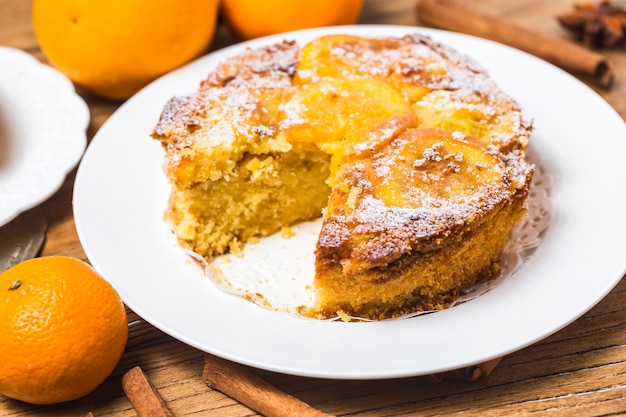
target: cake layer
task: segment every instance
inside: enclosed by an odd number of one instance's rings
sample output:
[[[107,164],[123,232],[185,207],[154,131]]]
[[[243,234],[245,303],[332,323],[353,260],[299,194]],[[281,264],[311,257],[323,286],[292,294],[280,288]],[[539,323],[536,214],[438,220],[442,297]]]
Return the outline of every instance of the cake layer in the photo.
[[[171,194],[169,208],[166,219],[173,224],[179,241],[185,247],[208,259],[226,253],[238,253],[243,244],[251,239],[269,235],[297,222],[317,218],[326,204],[330,190],[326,181],[329,176],[329,155],[317,152],[295,152],[255,156],[247,155],[239,161],[227,177],[217,181],[206,181],[190,188],[175,188]]]

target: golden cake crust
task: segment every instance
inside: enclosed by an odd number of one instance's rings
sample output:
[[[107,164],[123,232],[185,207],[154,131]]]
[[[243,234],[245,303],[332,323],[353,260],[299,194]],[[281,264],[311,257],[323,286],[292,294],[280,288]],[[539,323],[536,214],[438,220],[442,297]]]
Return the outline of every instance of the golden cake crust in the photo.
[[[472,138],[430,129],[418,128],[405,130],[384,145],[368,151],[344,155],[327,208],[317,248],[318,258],[341,259],[346,274],[357,269],[384,266],[410,252],[429,252],[440,248],[470,232],[488,215],[519,196],[525,196],[528,190],[528,182],[515,183],[519,175],[528,176],[532,171],[529,165],[523,163],[509,168],[497,156],[484,152],[484,146]],[[354,263],[362,263],[362,267],[348,267]]]
[[[168,179],[179,187],[188,188],[207,180],[214,181],[228,174],[246,153],[268,154],[291,146],[284,142],[267,140],[276,133],[272,122],[283,95],[289,93],[299,46],[293,42],[283,42],[278,44],[248,51],[221,64],[202,82],[198,91],[187,96],[173,98],[166,104],[152,135],[155,139],[160,140],[166,151]]]

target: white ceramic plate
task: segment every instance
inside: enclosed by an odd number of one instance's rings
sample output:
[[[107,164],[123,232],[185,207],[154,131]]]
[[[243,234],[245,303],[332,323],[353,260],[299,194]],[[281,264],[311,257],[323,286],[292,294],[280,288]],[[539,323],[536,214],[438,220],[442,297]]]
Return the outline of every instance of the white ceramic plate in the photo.
[[[626,271],[626,218],[622,213],[626,200],[626,127],[624,121],[605,101],[579,81],[551,65],[513,49],[484,40],[441,31],[395,26],[356,26],[303,31],[257,40],[225,49],[202,58],[154,82],[124,104],[99,131],[89,147],[78,170],[74,196],[75,221],[81,241],[92,264],[116,288],[127,305],[146,320],[172,336],[199,349],[241,363],[273,371],[306,376],[350,379],[403,377],[438,372],[478,363],[521,349],[561,329],[590,309],[612,289]],[[552,192],[553,219],[539,247],[518,271],[489,293],[451,309],[411,319],[364,323],[328,322],[302,319],[266,309],[217,289],[177,245],[162,217],[170,191],[163,173],[163,154],[159,144],[148,137],[166,101],[172,96],[190,93],[217,63],[245,48],[267,44],[287,38],[302,42],[326,33],[352,33],[367,36],[401,35],[418,30],[473,56],[485,65],[502,88],[518,100],[537,127],[531,141],[553,179]]]
[[[85,103],[75,92],[72,83],[63,75],[49,66],[42,64],[26,52],[11,48],[0,47],[0,226],[8,222],[22,212],[42,202],[53,194],[62,184],[68,172],[76,166],[86,147],[86,130],[89,119],[89,112]]]

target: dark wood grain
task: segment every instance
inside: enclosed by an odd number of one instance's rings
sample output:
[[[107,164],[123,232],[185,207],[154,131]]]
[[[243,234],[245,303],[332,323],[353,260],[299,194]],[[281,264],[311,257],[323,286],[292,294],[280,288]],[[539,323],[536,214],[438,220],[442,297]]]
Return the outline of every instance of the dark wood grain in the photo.
[[[600,303],[579,319],[553,335],[524,349],[504,357],[490,376],[474,382],[445,381],[438,383],[427,377],[364,381],[331,380],[299,377],[252,369],[250,370],[285,392],[327,413],[342,416],[497,416],[530,415],[554,417],[626,415],[626,282],[621,282]],[[122,376],[131,368],[140,365],[176,416],[256,416],[255,412],[218,391],[210,389],[202,380],[204,353],[173,339],[129,311],[130,336],[125,353],[112,375],[94,392],[79,400],[51,406],[33,406],[0,396],[0,417],[37,416],[86,416],[91,410],[95,417],[108,416],[132,417],[137,415],[121,386]],[[564,0],[466,0],[467,4],[487,12],[513,19],[519,24],[555,37],[568,38],[555,21],[554,16],[570,9],[576,1]],[[71,206],[74,171],[58,192],[42,205],[50,226],[43,250],[44,255],[63,254],[87,260],[76,233]],[[0,45],[23,49],[45,62],[36,42],[30,21],[30,2],[25,0],[0,0]],[[366,0],[361,23],[419,25],[414,0]],[[617,78],[610,92],[589,85],[609,102],[622,117],[626,119],[626,49],[604,52],[616,70]],[[90,139],[121,103],[98,98],[79,90],[89,105],[92,117],[88,132]],[[236,42],[224,26],[219,26],[213,49]]]

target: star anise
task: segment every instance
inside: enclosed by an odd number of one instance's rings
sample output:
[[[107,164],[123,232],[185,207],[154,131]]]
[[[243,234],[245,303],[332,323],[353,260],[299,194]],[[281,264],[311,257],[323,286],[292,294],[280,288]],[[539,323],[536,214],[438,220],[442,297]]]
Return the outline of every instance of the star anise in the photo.
[[[598,48],[613,47],[623,43],[626,38],[626,8],[622,6],[612,4],[610,1],[602,1],[597,5],[589,3],[577,4],[571,12],[557,17],[557,19],[562,26],[570,31],[581,41],[589,46]]]

